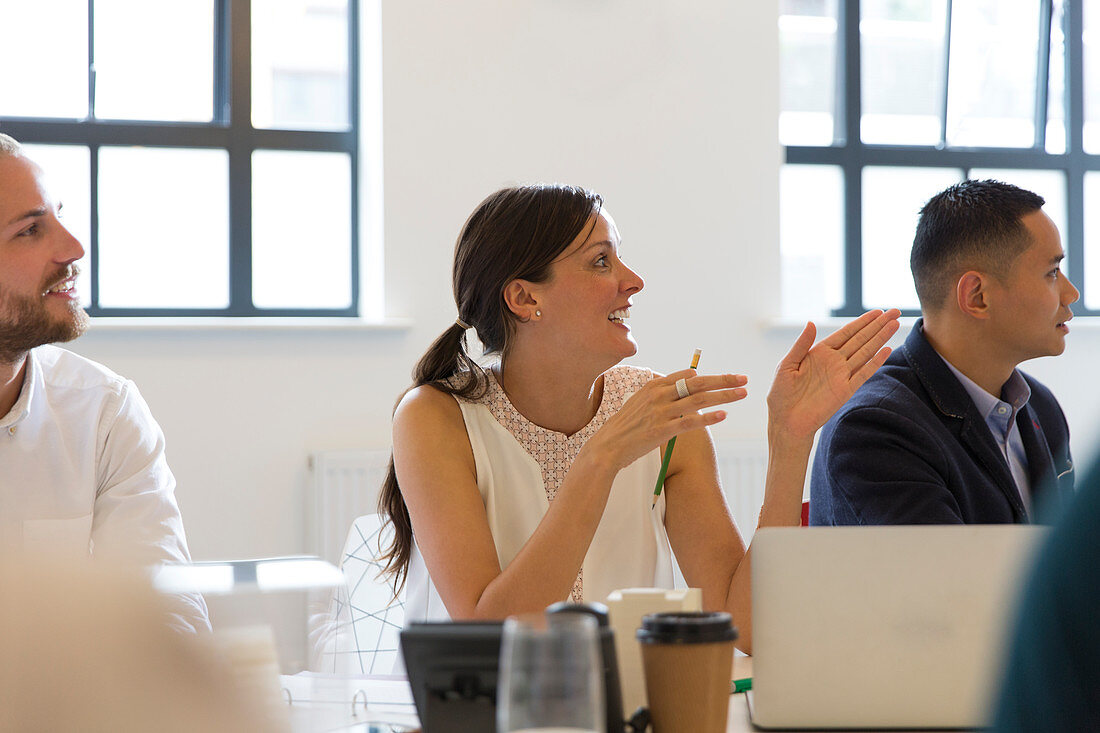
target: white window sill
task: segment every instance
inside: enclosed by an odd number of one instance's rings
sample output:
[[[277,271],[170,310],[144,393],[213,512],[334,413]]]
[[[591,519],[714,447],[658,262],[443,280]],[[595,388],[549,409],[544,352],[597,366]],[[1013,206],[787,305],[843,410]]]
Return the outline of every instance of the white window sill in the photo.
[[[853,319],[842,317],[825,316],[817,318],[802,320],[791,318],[776,318],[763,321],[762,328],[765,333],[784,334],[790,333],[794,336],[798,335],[806,325],[807,321],[812,320],[816,325],[819,338],[829,334],[843,326]],[[918,317],[907,316],[899,318],[899,322],[904,330],[910,328],[916,321]]]
[[[211,331],[314,331],[397,332],[410,330],[414,324],[412,318],[387,318],[379,321],[350,318],[304,317],[300,318],[272,317],[100,317],[91,319],[89,332],[190,331],[198,332]]]
[[[762,323],[762,329],[764,333],[773,334],[790,334],[796,337],[805,326],[807,320],[813,320],[818,330],[818,338],[830,334],[853,319],[841,317],[826,316],[818,318],[799,320],[791,318],[783,318],[765,319]],[[1073,333],[1075,329],[1089,333],[1100,333],[1100,316],[1076,316],[1069,323],[1070,333],[1069,338],[1073,339]],[[908,330],[914,325],[918,318],[917,316],[903,316],[898,320],[903,330]]]

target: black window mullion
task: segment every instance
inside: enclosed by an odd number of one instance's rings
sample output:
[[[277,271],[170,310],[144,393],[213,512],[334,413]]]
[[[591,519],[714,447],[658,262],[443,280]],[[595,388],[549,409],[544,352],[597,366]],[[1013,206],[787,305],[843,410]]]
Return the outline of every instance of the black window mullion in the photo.
[[[245,112],[243,121],[237,119],[232,126],[165,122],[98,121],[90,122],[77,122],[23,118],[4,118],[4,129],[21,141],[63,144],[105,144],[126,146],[169,147],[228,148],[236,139],[253,149],[294,150],[317,152],[341,152],[353,155],[357,152],[358,140],[354,131],[310,131],[267,129],[252,129],[249,112]]]
[[[1065,251],[1067,256],[1066,275],[1084,294],[1086,286],[1084,255],[1084,178],[1086,170],[1077,159],[1071,158],[1066,174],[1067,212],[1066,230],[1063,234]]]
[[[950,64],[951,56],[950,52],[953,5],[952,0],[947,0],[945,11],[942,74],[942,87],[940,117],[940,146],[947,146],[947,135],[949,96]]]
[[[1048,115],[1049,79],[1051,43],[1051,29],[1053,9],[1053,0],[1040,0],[1040,10],[1037,51],[1036,92],[1034,116],[1034,147],[1038,149],[1046,149],[1046,130]]]
[[[357,137],[353,130],[341,131],[309,131],[274,129],[255,129],[251,127],[250,112],[244,121],[246,127],[242,132],[247,134],[253,142],[250,146],[254,149],[277,150],[281,149],[326,152],[353,152],[357,146]],[[236,120],[233,130],[236,124],[241,121]]]
[[[96,317],[222,317],[230,316],[237,317],[259,316],[283,318],[290,317],[341,318],[357,315],[352,308],[331,309],[321,309],[283,308],[256,310],[242,313],[231,313],[224,309],[200,308],[102,308],[88,309],[89,314]]]
[[[230,137],[228,148],[230,184],[229,190],[230,248],[229,255],[230,301],[227,315],[255,315],[252,299],[252,208],[251,204],[252,184],[252,163],[251,54],[251,0],[228,0],[231,12],[228,33],[233,39],[229,61]]]
[[[1087,155],[1083,149],[1084,105],[1083,42],[1083,12],[1081,3],[1067,1],[1064,6],[1064,21],[1066,94],[1067,144],[1068,164],[1066,169],[1067,185],[1067,229],[1064,233],[1068,276],[1084,293],[1088,285],[1085,274],[1084,258],[1084,178],[1086,171],[1100,169],[1095,156]]]
[[[1011,149],[939,148],[877,145],[863,145],[858,160],[864,166],[968,168],[998,168],[1032,170],[1046,170],[1069,169],[1071,159],[1079,159],[1082,170],[1100,171],[1100,154],[1050,154],[1031,148]],[[850,154],[842,147],[788,146],[786,160],[792,164],[811,164],[844,166]]]
[[[857,145],[861,140],[860,129],[861,115],[861,45],[859,25],[860,21],[860,0],[843,0],[838,9],[841,15],[838,22],[839,36],[837,41],[838,53],[843,55],[843,81],[840,92],[843,99],[843,117],[842,122],[844,133],[843,143],[847,146]]]
[[[90,275],[89,279],[90,287],[90,305],[89,312],[94,316],[99,307],[100,300],[99,293],[99,217],[98,213],[99,195],[98,185],[99,175],[99,145],[90,145],[89,149],[90,163],[90,214],[88,252]]]
[[[227,128],[205,124],[115,121],[69,121],[53,119],[13,118],[3,118],[3,129],[17,139],[25,143],[167,147],[225,148],[228,144],[229,138]]]
[[[231,26],[231,0],[216,0],[215,5],[213,85],[213,122],[224,124],[228,123],[230,116],[230,60],[232,45]]]
[[[845,275],[844,292],[844,301],[841,307],[835,310],[833,315],[842,316],[856,315],[862,311],[862,170],[862,166],[857,155],[850,151],[842,167],[844,182],[844,271]]]
[[[87,37],[88,55],[87,59],[88,67],[88,82],[87,119],[91,120],[95,118],[95,111],[94,107],[96,75],[95,66],[95,55],[94,32],[95,23],[94,19],[95,13],[95,0],[88,0],[87,5],[88,33]]]
[[[849,315],[862,311],[862,193],[862,152],[861,124],[862,112],[860,12],[860,0],[843,0],[838,7],[841,16],[839,24],[838,52],[844,55],[842,92],[844,101],[844,149],[842,163],[845,217],[844,234],[844,297],[842,305],[835,311],[835,315]]]
[[[1063,29],[1065,52],[1065,109],[1067,149],[1071,154],[1083,153],[1084,100],[1083,55],[1083,11],[1080,2],[1066,2],[1063,11]]]
[[[350,166],[351,228],[350,232],[351,242],[351,306],[358,314],[360,299],[360,249],[359,245],[360,221],[359,131],[360,127],[360,60],[358,39],[360,28],[358,0],[348,0],[348,41],[349,57],[348,62],[349,136],[348,146],[351,152]]]

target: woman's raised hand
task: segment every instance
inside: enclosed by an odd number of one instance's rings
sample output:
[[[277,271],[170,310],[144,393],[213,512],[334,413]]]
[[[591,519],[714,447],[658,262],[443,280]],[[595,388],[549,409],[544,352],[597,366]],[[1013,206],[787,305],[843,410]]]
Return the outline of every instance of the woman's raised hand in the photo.
[[[651,380],[627,400],[622,407],[589,441],[589,445],[595,443],[601,454],[610,459],[616,469],[623,468],[676,435],[718,423],[727,417],[725,411],[699,412],[708,408],[741,400],[747,395],[746,384],[748,378],[743,375],[697,375],[694,370],[688,369]],[[689,395],[683,398],[679,396],[675,382],[684,378]]]
[[[814,346],[816,328],[812,322],[807,325],[779,366],[767,399],[771,430],[780,430],[793,438],[810,438],[886,360],[891,350],[883,345],[898,331],[900,311],[892,309],[886,311],[872,310],[855,319]]]

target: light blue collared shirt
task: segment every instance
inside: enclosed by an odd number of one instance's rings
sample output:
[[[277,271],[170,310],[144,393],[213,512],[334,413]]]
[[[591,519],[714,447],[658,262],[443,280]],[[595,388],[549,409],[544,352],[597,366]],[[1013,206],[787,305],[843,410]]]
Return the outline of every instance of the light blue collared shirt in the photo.
[[[971,380],[944,358],[945,364],[960,381],[985,421],[1005,458],[1024,505],[1030,514],[1031,507],[1031,491],[1026,453],[1015,416],[1029,401],[1031,394],[1030,387],[1018,370],[1014,370],[1002,389],[1002,400],[991,394]]]

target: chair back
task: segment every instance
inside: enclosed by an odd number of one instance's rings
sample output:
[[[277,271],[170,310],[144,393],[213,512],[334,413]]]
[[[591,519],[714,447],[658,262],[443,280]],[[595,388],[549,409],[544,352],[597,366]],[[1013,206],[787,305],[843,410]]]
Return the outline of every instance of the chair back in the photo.
[[[347,674],[391,674],[399,657],[399,633],[404,625],[405,609],[404,588],[399,594],[395,592],[392,580],[382,575],[383,567],[380,556],[391,540],[392,530],[380,514],[367,514],[354,520],[343,549],[340,565],[347,586],[335,595],[330,613],[332,626],[325,635],[324,648],[319,657],[319,671]]]

